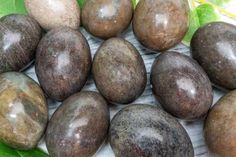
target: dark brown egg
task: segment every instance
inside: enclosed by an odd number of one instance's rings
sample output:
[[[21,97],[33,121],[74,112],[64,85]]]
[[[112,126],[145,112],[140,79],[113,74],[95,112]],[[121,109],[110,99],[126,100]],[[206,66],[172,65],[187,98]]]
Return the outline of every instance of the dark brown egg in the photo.
[[[47,103],[43,92],[37,83],[30,78],[23,74],[16,72],[8,72],[0,74],[0,122],[1,126],[0,133],[0,141],[10,146],[18,149],[27,150],[31,149],[36,147],[46,128],[48,118],[48,114]],[[2,156],[6,157],[5,155]]]
[[[83,35],[79,32],[67,27],[63,27],[52,30],[45,35],[38,46],[36,60],[36,73],[38,77],[40,83],[42,87],[46,93],[49,97],[56,100],[61,101],[65,99],[71,95],[81,90],[87,80],[88,75],[90,71],[91,65],[91,57],[89,45]]]
[[[236,91],[234,90],[222,97],[215,105],[211,110],[208,115],[206,120],[204,130],[206,143],[209,149],[210,153],[211,156],[218,157],[236,157],[236,133],[235,129],[236,125]]]
[[[93,155],[98,149],[102,144],[106,137],[108,131],[109,123],[109,111],[106,102],[102,96],[95,92],[81,92],[74,95],[65,100],[62,104],[53,115],[49,123],[48,128],[46,134],[46,143],[49,153],[51,157],[92,157]]]
[[[222,22],[215,22],[206,25],[197,30],[192,39],[191,44],[192,54],[194,59],[196,59],[206,72],[210,78],[213,83],[224,88],[232,90],[232,89],[236,89],[236,26]]]
[[[22,70],[28,66],[33,60],[35,57],[35,50],[41,37],[42,32],[40,27],[36,21],[28,16],[13,14],[15,15],[9,15],[1,18],[0,21],[0,73],[11,71],[18,71]]]
[[[38,22],[45,30],[49,30],[53,29],[57,27],[69,27],[74,29],[78,29],[80,25],[80,9],[77,0],[29,0],[25,0],[25,6],[30,16],[31,16],[38,21]]]
[[[194,152],[192,144],[188,135],[186,131],[176,119],[165,112],[161,108],[153,106],[140,104],[141,105],[131,105],[125,108],[116,114],[111,123],[109,134],[109,141],[114,152],[117,157],[194,157]]]
[[[142,44],[146,47],[150,49],[161,51],[168,49],[180,43],[188,29],[188,15],[189,9],[187,0],[141,0],[138,4],[135,10],[133,21],[133,30],[135,35],[140,42]]]
[[[129,25],[131,21],[133,12],[132,0],[95,0],[97,1],[91,0],[86,0],[84,6],[82,10],[82,22],[85,29],[93,35],[100,38],[107,39],[111,37],[114,37],[118,35],[124,31]]]
[[[133,45],[127,41],[123,39],[119,38],[111,38],[103,43],[96,53],[94,58],[93,67],[93,74],[96,85],[101,94],[108,100],[111,102],[118,103],[126,104],[132,102],[142,94],[145,88],[147,79],[145,66],[142,57]]]
[[[203,117],[207,113],[210,108],[212,104],[213,99],[213,95],[211,83],[209,79],[206,74],[197,62],[189,57],[179,53],[175,52],[166,52],[157,57],[152,67],[151,76],[151,81],[153,92],[156,97],[161,104],[164,109],[173,115],[179,118],[187,120],[194,120]]]

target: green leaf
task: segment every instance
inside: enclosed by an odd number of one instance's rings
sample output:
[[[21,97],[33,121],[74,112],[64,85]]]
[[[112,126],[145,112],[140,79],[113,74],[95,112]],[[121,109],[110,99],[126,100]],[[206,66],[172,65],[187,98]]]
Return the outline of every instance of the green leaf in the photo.
[[[24,0],[0,0],[0,17],[10,14],[16,13],[21,14],[27,14],[24,4]]]
[[[134,9],[137,5],[139,1],[140,0],[132,0],[133,5]]]
[[[205,3],[207,4],[202,4],[200,5],[196,8],[190,11],[189,20],[190,18],[189,29],[184,38],[183,41],[184,44],[189,45],[193,35],[198,28],[206,24],[214,21],[218,21],[220,18],[220,16],[216,9],[211,4]]]
[[[49,157],[45,152],[38,148],[33,149],[28,151],[17,150],[6,145],[1,142],[0,143],[0,157]]]
[[[208,0],[214,4],[221,6],[222,6],[230,2],[231,1],[233,0]]]
[[[78,0],[76,1],[80,4],[79,5],[81,9],[84,5],[86,0]]]
[[[0,157],[22,157],[12,148],[11,148],[0,142]]]
[[[189,45],[190,41],[191,41],[192,37],[195,32],[200,26],[200,25],[197,12],[196,10],[192,10],[191,12],[190,10],[189,20],[190,20],[189,24],[189,28],[188,31],[185,36],[183,40],[183,43],[187,45]]]
[[[197,12],[200,25],[201,26],[211,22],[219,20],[220,18],[218,11],[210,4],[206,3],[207,4],[203,4],[197,7],[196,10]]]
[[[17,150],[18,154],[22,157],[49,157],[48,154],[47,154],[40,149],[39,148],[35,148],[34,150],[25,151],[21,151]]]

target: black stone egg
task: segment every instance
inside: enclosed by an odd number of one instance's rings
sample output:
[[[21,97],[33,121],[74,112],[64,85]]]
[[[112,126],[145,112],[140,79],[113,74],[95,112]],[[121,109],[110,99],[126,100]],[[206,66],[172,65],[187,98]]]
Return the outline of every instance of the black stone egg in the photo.
[[[155,106],[147,105],[139,104],[141,105],[131,105],[125,108],[116,114],[111,123],[109,134],[109,141],[114,152],[117,157],[194,157],[194,152],[192,144],[188,135],[185,130],[177,120],[167,113],[160,108]]]
[[[206,25],[198,29],[194,35],[191,42],[192,55],[194,59],[196,59],[206,72],[213,83],[218,86],[231,90],[236,89],[236,26],[234,25],[223,22],[214,22]]]
[[[23,15],[11,14],[13,15],[8,15],[0,19],[0,73],[11,71],[18,71],[22,70],[28,66],[32,62],[35,57],[35,50],[40,40],[42,33],[42,31],[39,25],[35,20],[28,16]]]
[[[165,110],[175,116],[182,119],[189,120],[195,120],[201,118],[206,115],[212,104],[213,98],[213,93],[211,83],[207,75],[197,62],[191,58],[185,55],[175,52],[165,52],[157,57],[152,67],[151,78],[152,89],[154,94]]]

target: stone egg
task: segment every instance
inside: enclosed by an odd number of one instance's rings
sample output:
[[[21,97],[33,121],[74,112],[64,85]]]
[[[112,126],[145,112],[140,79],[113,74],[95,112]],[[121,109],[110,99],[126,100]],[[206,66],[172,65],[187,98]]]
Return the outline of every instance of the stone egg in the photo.
[[[205,122],[204,131],[205,136],[205,140],[210,152],[210,155],[216,157],[236,157],[236,140],[235,142],[236,136],[235,128],[236,126],[236,91],[234,90],[232,91],[221,98],[210,111]]]
[[[42,31],[40,27],[36,21],[28,16],[23,15],[11,14],[13,15],[8,15],[1,18],[0,21],[0,73],[12,71],[18,71],[22,70],[28,66],[32,62],[35,57],[35,49],[36,49],[41,37]]]
[[[125,108],[116,114],[111,123],[109,134],[109,141],[114,152],[116,157],[194,157],[194,152],[192,144],[188,135],[186,131],[176,119],[158,107],[147,105],[139,104],[141,105],[131,105]]]
[[[95,0],[97,1],[91,0],[86,0],[84,6],[82,10],[82,21],[83,25],[88,32],[95,36],[103,39],[107,39],[111,37],[114,37],[120,34],[125,30],[127,29],[132,19],[133,11],[132,1],[130,0]]]
[[[38,21],[38,22],[45,30],[49,30],[57,27],[61,27],[65,26],[70,27],[74,29],[79,29],[80,23],[80,8],[76,0],[30,0],[25,0],[25,6],[27,10],[28,14]]]
[[[192,39],[191,43],[192,55],[194,59],[196,59],[206,72],[212,82],[218,86],[231,90],[236,88],[236,49],[236,26],[227,23],[221,22],[213,22],[206,25],[197,30]]]
[[[100,47],[96,53],[94,58],[92,70],[96,86],[100,92],[108,101],[116,103],[127,104],[133,101],[140,96],[143,92],[145,88],[147,80],[146,71],[143,59],[139,53],[133,45],[127,41],[123,39],[119,38],[111,38],[103,43]]]
[[[161,51],[166,50],[173,47],[179,43],[180,43],[188,29],[188,18],[189,6],[187,0],[143,0],[138,3],[134,13],[133,24],[133,30],[135,35],[142,45],[150,49]]]
[[[153,93],[166,111],[179,118],[187,120],[195,120],[201,118],[206,115],[212,104],[213,98],[213,93],[211,83],[207,75],[196,61],[189,57],[179,53],[175,52],[165,52],[156,58],[155,62],[153,64],[151,72],[151,81]]]
[[[34,148],[38,143],[43,134],[46,127],[48,118],[48,114],[47,103],[43,92],[37,83],[27,76],[23,74],[16,72],[8,72],[0,74],[0,127],[1,125],[0,134],[0,140],[6,144],[12,147],[19,149],[26,150]]]
[[[62,101],[71,95],[81,90],[87,80],[91,67],[92,62],[91,59],[90,49],[86,39],[81,33],[68,27],[64,27],[60,28],[57,28],[50,31],[46,34],[40,42],[38,46],[36,60],[36,72],[39,81],[42,87],[45,92],[49,97],[58,101]]]
[[[108,132],[109,122],[109,112],[107,104],[103,97],[99,94],[95,92],[87,92],[81,92],[74,95],[65,100],[62,104],[56,111],[53,115],[49,123],[48,128],[46,132],[46,143],[49,153],[51,157],[91,157],[97,151],[104,141],[106,137]]]

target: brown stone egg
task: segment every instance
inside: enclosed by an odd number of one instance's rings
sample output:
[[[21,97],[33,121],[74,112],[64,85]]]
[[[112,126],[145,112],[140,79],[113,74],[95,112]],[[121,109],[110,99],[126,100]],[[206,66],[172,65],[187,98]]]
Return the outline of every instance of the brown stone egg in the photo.
[[[96,86],[100,92],[108,101],[116,103],[127,104],[133,101],[139,97],[143,92],[145,88],[147,80],[146,70],[145,67],[144,62],[141,56],[137,50],[132,44],[125,40],[120,38],[111,38],[104,42],[97,51],[94,58],[93,64],[92,71]]]
[[[135,35],[142,45],[150,49],[161,51],[166,50],[180,43],[188,29],[188,18],[189,6],[187,0],[141,0],[138,4],[136,8],[134,13],[133,24],[133,30]]]
[[[15,14],[11,14],[13,15],[8,15],[1,18],[0,21],[0,73],[11,71],[18,71],[23,70],[31,64],[35,57],[35,52],[38,44],[41,38],[42,32],[42,31],[39,25],[35,20],[28,16]]]
[[[0,74],[0,122],[1,126],[0,133],[0,140],[6,144],[17,149],[28,150],[36,147],[39,141],[43,135],[46,128],[48,117],[47,101],[46,100],[43,92],[37,83],[27,76],[21,73],[15,72],[9,72]]]
[[[234,90],[222,97],[214,106],[210,111],[205,122],[204,131],[206,144],[207,144],[210,154],[213,157],[236,157],[236,133],[235,129],[236,125],[236,90]]]
[[[91,59],[90,49],[86,39],[80,32],[72,29],[68,27],[62,27],[50,31],[43,37],[38,46],[35,66],[38,79],[43,89],[49,97],[58,101],[62,101],[71,95],[81,90],[87,80],[91,67],[92,62]]]
[[[95,0],[97,1],[91,0],[86,0],[84,6],[82,10],[82,21],[83,25],[88,32],[95,36],[103,39],[107,39],[111,37],[115,37],[120,34],[127,29],[132,19],[133,14],[133,10],[132,1],[130,0]]]
[[[46,143],[49,153],[51,157],[92,157],[103,143],[107,135],[109,124],[109,110],[106,102],[103,97],[99,94],[95,92],[91,92],[85,91],[86,92],[81,92],[74,95],[65,100],[62,104],[56,111],[53,115],[49,123],[46,134]]]

